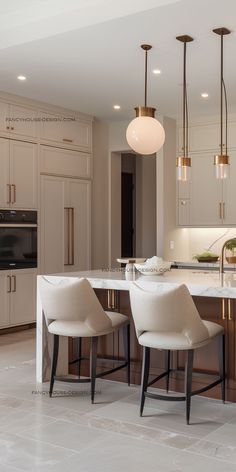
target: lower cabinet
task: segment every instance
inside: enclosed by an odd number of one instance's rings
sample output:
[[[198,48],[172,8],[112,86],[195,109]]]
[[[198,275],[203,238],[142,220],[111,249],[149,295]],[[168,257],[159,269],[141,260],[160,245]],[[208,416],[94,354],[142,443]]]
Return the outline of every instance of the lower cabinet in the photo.
[[[226,350],[226,400],[236,402],[236,343],[235,334],[236,300],[207,297],[193,297],[195,303],[202,318],[203,319],[215,322],[223,326],[225,330]],[[140,384],[141,374],[142,352],[141,346],[138,344],[131,314],[129,295],[128,291],[121,291],[96,289],[95,291],[102,305],[105,310],[115,310],[120,312],[129,316],[131,320],[131,383]],[[194,369],[196,374],[193,378],[193,389],[198,389],[211,382],[214,375],[218,375],[219,364],[218,359],[218,340],[216,339],[208,345],[200,349],[195,350],[194,357]],[[124,356],[123,345],[123,338],[122,333],[115,333],[108,336],[103,336],[99,341],[98,353],[100,357],[107,359],[107,365],[104,359],[100,367],[98,362],[98,370],[110,366],[111,359]],[[184,392],[184,377],[185,355],[184,351],[173,352],[172,359],[172,367],[180,369],[180,372],[173,372],[171,377],[170,390]],[[151,350],[150,371],[150,378],[154,377],[164,371],[165,367],[165,358],[164,351],[153,350]],[[121,370],[113,374],[108,378],[119,381],[126,382],[126,376],[125,371]],[[221,394],[220,385],[205,393],[206,397],[221,398]],[[76,357],[76,340],[71,339],[69,343],[69,355],[70,361]],[[89,340],[83,339],[83,355],[89,355]],[[89,375],[89,363],[85,364],[81,375]],[[165,379],[154,385],[165,389]],[[76,373],[76,366],[70,366],[71,373]],[[200,372],[203,372],[208,375],[201,375]]]
[[[1,300],[0,317],[0,328],[4,328],[24,324],[35,322],[36,304],[36,276],[37,272],[36,269],[25,269],[21,270],[3,271],[0,274],[0,296]]]

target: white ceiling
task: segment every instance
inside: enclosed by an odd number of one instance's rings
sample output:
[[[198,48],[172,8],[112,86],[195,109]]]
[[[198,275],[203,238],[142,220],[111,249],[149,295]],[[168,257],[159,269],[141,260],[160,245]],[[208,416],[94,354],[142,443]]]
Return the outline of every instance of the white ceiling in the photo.
[[[211,32],[214,27],[225,26],[234,32],[225,38],[225,77],[228,89],[229,111],[236,112],[236,89],[235,85],[236,71],[234,59],[236,48],[236,0],[158,0],[144,0],[128,0],[20,0],[13,0],[7,3],[0,0],[0,89],[9,92],[89,113],[103,119],[122,119],[132,117],[134,106],[143,104],[143,79],[144,57],[139,45],[145,42],[152,44],[153,48],[149,54],[149,105],[158,107],[158,113],[174,117],[181,116],[182,49],[182,45],[174,39],[177,35],[190,34],[196,40],[188,45],[188,84],[190,117],[215,114],[219,108],[219,76],[220,38]],[[155,66],[163,70],[160,76],[154,76],[151,71]],[[20,83],[15,77],[20,74],[26,75],[28,80]],[[121,106],[120,112],[113,112],[112,105],[118,102]],[[204,100],[199,95],[207,90],[210,99]]]

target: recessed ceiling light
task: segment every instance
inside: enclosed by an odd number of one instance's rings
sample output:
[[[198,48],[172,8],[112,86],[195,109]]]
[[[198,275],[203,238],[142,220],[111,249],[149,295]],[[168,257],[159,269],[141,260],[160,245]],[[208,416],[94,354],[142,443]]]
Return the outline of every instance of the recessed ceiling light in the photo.
[[[17,79],[21,81],[25,81],[26,80],[26,76],[20,75],[16,77],[18,78]]]
[[[159,69],[154,69],[153,72],[153,74],[157,75],[161,74],[161,70]]]
[[[203,98],[208,98],[209,96],[209,94],[207,93],[202,93],[201,96]]]
[[[120,110],[121,106],[120,108],[120,105],[116,104],[118,105],[115,105],[114,104],[113,109],[118,110]]]

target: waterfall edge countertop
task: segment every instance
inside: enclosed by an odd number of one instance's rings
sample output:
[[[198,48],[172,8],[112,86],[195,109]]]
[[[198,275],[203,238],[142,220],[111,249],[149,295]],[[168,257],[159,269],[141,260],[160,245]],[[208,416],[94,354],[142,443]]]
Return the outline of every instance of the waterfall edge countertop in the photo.
[[[160,275],[147,276],[141,275],[137,272],[135,274],[125,273],[123,268],[108,269],[71,272],[48,275],[44,276],[53,283],[59,283],[62,279],[81,278],[87,278],[94,289],[100,289],[129,290],[130,284],[134,281],[144,289],[154,291],[165,291],[174,286],[184,284],[187,286],[192,296],[197,296],[221,298],[229,298],[236,299],[236,272],[228,272],[223,275],[222,282],[219,273],[198,270],[178,269],[172,269],[164,274]]]

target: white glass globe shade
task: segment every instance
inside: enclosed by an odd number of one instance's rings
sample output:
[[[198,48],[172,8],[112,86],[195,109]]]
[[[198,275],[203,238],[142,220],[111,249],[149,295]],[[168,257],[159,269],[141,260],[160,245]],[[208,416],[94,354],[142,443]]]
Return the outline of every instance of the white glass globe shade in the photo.
[[[159,121],[152,117],[144,116],[140,116],[132,120],[128,126],[126,133],[126,138],[129,145],[134,151],[142,155],[147,155],[152,154],[156,152],[163,146],[165,139],[165,132],[163,127]]]

